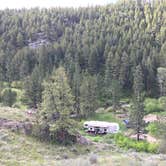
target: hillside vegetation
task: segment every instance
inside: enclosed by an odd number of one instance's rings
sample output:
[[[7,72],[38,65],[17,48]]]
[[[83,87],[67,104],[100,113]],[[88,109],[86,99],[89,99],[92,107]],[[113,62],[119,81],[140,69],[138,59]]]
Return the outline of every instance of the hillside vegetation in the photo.
[[[120,0],[116,3],[105,6],[88,7],[76,9],[72,8],[28,9],[10,9],[0,10],[0,165],[18,166],[43,165],[95,165],[107,166],[112,165],[165,165],[165,155],[159,153],[166,153],[166,63],[166,0],[156,0],[151,1],[143,0]],[[114,122],[118,123],[120,127],[119,133],[106,135],[107,129],[101,129],[105,132],[100,134],[100,126],[94,127],[94,133],[91,128],[88,132],[83,129],[83,123],[92,120]]]
[[[131,164],[137,165],[139,166],[143,165],[147,166],[155,163],[160,166],[166,165],[165,156],[163,155],[158,156],[156,155],[151,155],[143,153],[129,152],[131,153],[121,151],[121,153],[117,152],[112,152],[110,148],[107,150],[102,150],[92,146],[77,146],[77,145],[70,147],[60,147],[56,145],[52,145],[38,141],[32,138],[26,136],[20,135],[1,129],[0,132],[1,133],[0,138],[0,165],[9,166],[23,166],[21,165],[30,166],[41,166],[41,165],[45,166],[50,165],[63,166],[67,165],[72,166],[80,165],[78,166],[90,166],[94,160],[95,165],[100,166],[108,166],[112,165],[116,166],[121,165],[127,166]],[[90,150],[92,152],[87,152]]]
[[[102,94],[111,84],[112,79],[120,81],[120,86],[124,89],[131,90],[133,83],[133,73],[137,65],[141,64],[142,66],[145,89],[147,95],[158,96],[157,80],[157,68],[161,67],[165,67],[166,63],[165,59],[166,39],[166,6],[165,1],[154,1],[156,4],[142,3],[135,3],[135,1],[129,0],[124,4],[121,2],[115,4],[102,7],[82,8],[78,10],[72,9],[49,9],[11,10],[7,9],[0,12],[1,27],[0,28],[0,74],[0,80],[5,81],[24,80],[26,77],[31,75],[35,68],[39,68],[40,76],[43,78],[52,72],[53,68],[57,68],[60,63],[64,65],[68,74],[69,80],[72,86],[78,71],[82,72],[80,76],[85,75],[85,71],[96,77],[97,81],[98,93]],[[42,42],[43,39],[47,42]]]

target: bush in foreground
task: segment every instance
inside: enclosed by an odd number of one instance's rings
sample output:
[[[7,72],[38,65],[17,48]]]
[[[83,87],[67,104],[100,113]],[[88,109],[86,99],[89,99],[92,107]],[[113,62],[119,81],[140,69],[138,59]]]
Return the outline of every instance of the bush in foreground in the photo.
[[[141,152],[157,153],[158,151],[158,144],[152,144],[145,141],[137,141],[132,139],[125,136],[120,133],[118,135],[117,133],[114,137],[115,143],[120,147],[127,149],[134,149],[139,152],[143,151]]]

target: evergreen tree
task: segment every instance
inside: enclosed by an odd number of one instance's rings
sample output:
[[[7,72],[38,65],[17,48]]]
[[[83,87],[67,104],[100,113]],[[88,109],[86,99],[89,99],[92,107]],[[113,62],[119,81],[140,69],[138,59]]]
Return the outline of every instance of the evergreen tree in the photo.
[[[41,78],[39,69],[36,65],[36,67],[33,71],[31,75],[32,76],[30,76],[25,80],[24,85],[25,92],[24,97],[24,102],[30,107],[32,107],[37,108],[39,103],[41,103],[42,89],[42,78]]]
[[[157,69],[157,75],[160,91],[160,96],[166,96],[166,68],[161,67]]]
[[[86,117],[90,115],[91,116],[94,112],[97,107],[97,80],[96,76],[92,76],[86,73],[84,74],[86,75],[84,75],[80,89],[81,99],[81,105],[82,115]]]
[[[116,112],[116,110],[119,106],[119,103],[121,96],[122,91],[121,86],[118,80],[112,80],[111,83],[111,88],[110,86],[112,101],[113,108]]]
[[[105,76],[104,80],[105,86],[104,87],[106,88],[103,88],[104,92],[104,96],[108,99],[107,100],[111,97],[111,82],[113,78],[112,63],[113,56],[112,52],[109,52],[108,57],[107,55],[106,63]]]
[[[106,62],[105,78],[105,85],[107,88],[110,87],[111,81],[113,78],[112,63],[113,56],[111,51],[108,55]]]
[[[67,77],[65,71],[63,67],[61,67],[56,70],[53,73],[49,81],[44,83],[43,99],[42,106],[41,119],[41,123],[47,124],[51,138],[52,142],[56,140],[60,143],[65,144],[74,141],[72,136],[77,133],[76,132],[74,126],[75,125],[75,121],[70,118],[70,116],[74,109],[73,107],[74,103],[74,98],[72,94],[70,86],[69,86]]]
[[[81,112],[79,111],[81,111],[80,104],[80,90],[81,82],[81,78],[80,73],[81,75],[80,71],[81,73],[80,67],[78,63],[79,62],[75,63],[75,71],[73,77],[73,87],[72,89],[74,93],[74,99],[75,97],[74,102],[74,110],[76,113],[78,118],[79,117],[80,117]]]
[[[133,1],[131,0],[123,0],[114,5],[110,5],[103,7],[96,7],[80,8],[79,10],[67,9],[53,9],[7,10],[0,11],[1,24],[0,31],[0,80],[10,82],[17,80],[21,81],[30,76],[36,65],[39,66],[40,76],[44,79],[52,73],[53,68],[61,65],[65,66],[71,88],[75,73],[75,58],[79,59],[80,72],[88,71],[92,75],[97,75],[105,81],[105,88],[103,97],[105,101],[111,98],[111,80],[119,80],[122,87],[129,91],[133,85],[133,72],[136,66],[141,63],[144,76],[144,82],[146,95],[154,97],[160,95],[155,90],[157,74],[157,67],[166,67],[166,42],[165,23],[166,25],[165,13],[166,1],[162,0],[151,3],[143,3],[148,1],[140,0]],[[96,91],[103,89],[103,83]]]
[[[123,52],[121,60],[120,70],[119,77],[120,83],[123,88],[128,88],[130,84],[129,81],[129,71],[130,67],[129,62],[129,57],[126,52]]]
[[[132,126],[136,131],[137,135],[137,139],[139,142],[140,138],[140,133],[142,130],[144,126],[144,123],[143,118],[145,113],[144,112],[144,96],[143,92],[144,90],[143,75],[141,65],[138,65],[135,70],[134,77],[134,87],[133,85],[134,93],[134,106],[132,111],[131,114],[130,120],[132,124]]]

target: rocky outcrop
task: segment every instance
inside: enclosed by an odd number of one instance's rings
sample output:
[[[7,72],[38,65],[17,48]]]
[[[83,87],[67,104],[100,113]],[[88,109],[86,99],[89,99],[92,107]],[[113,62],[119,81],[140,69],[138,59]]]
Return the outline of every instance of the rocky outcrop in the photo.
[[[32,123],[27,121],[23,122],[16,121],[4,119],[2,118],[0,118],[0,128],[10,129],[12,131],[22,133],[28,135],[30,135],[32,131]]]

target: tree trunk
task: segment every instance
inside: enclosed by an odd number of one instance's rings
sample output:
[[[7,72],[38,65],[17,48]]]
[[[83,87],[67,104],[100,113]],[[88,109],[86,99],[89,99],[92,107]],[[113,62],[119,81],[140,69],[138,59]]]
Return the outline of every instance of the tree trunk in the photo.
[[[140,139],[140,131],[138,127],[137,129],[137,141],[141,140]]]

